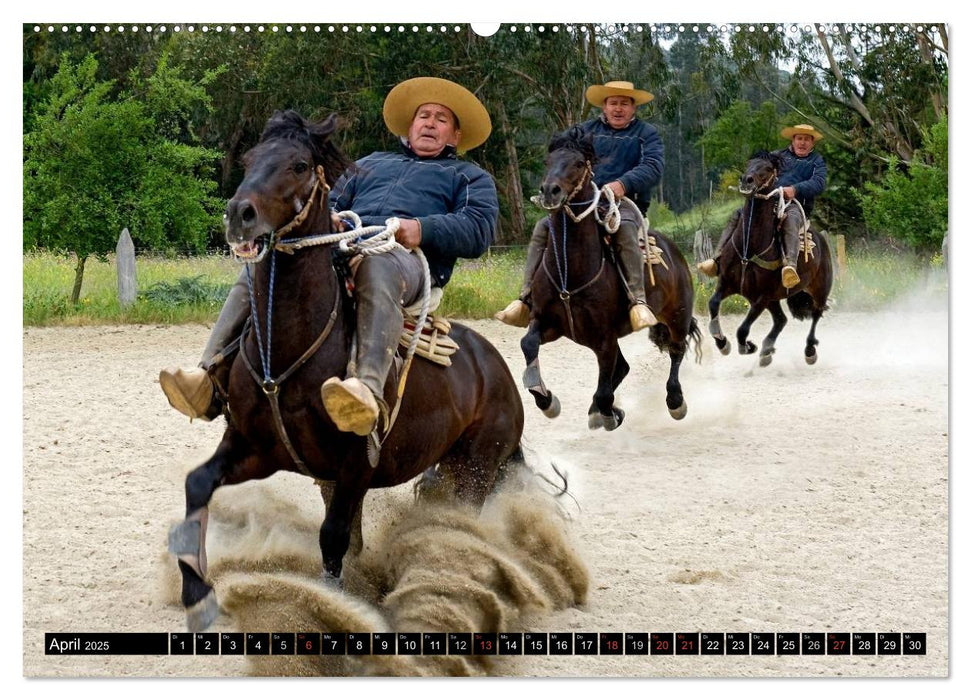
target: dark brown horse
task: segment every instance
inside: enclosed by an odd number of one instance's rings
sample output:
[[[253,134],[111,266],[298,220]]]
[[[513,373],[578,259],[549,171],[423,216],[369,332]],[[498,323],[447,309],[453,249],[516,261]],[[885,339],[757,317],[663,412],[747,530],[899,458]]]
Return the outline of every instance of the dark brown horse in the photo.
[[[745,172],[740,179],[740,189],[747,197],[730,240],[724,245],[719,258],[719,271],[716,289],[709,302],[710,321],[709,329],[722,355],[730,352],[731,344],[723,334],[718,314],[721,302],[728,296],[739,294],[749,301],[750,310],[737,330],[739,354],[753,354],[757,348],[748,338],[751,326],[766,308],[772,316],[774,322],[760,349],[760,366],[768,366],[771,362],[777,337],[788,321],[779,301],[785,299],[792,315],[798,320],[813,319],[804,352],[806,362],[813,365],[817,359],[815,330],[818,322],[827,307],[827,301],[833,282],[833,268],[829,243],[825,235],[819,232],[811,232],[816,247],[808,261],[803,251],[799,253],[797,271],[801,280],[797,286],[787,290],[782,284],[781,265],[780,221],[778,215],[779,191],[773,189],[782,165],[778,156],[761,151],[749,161]]]
[[[170,532],[170,548],[178,557],[183,580],[182,597],[190,630],[206,628],[218,614],[214,592],[205,579],[205,537],[208,503],[217,487],[270,476],[280,470],[296,471],[328,483],[321,489],[327,499],[326,516],[319,533],[325,579],[339,579],[355,519],[358,527],[362,500],[369,489],[398,485],[437,465],[436,475],[453,486],[456,496],[480,507],[510,460],[519,460],[524,414],[517,387],[502,357],[488,341],[469,329],[453,323],[451,334],[460,347],[448,368],[415,357],[397,419],[381,450],[379,462],[372,468],[366,452],[366,438],[338,431],[323,407],[319,388],[328,377],[346,375],[354,323],[353,305],[345,299],[345,283],[338,271],[338,247],[330,242],[331,217],[325,193],[349,164],[330,141],[337,118],[311,124],[293,111],[273,114],[257,146],[245,156],[246,176],[225,210],[226,239],[238,256],[252,260],[253,314],[230,373],[228,392],[230,415],[225,433],[213,456],[188,474],[186,481],[186,519]],[[288,254],[274,248],[296,241],[323,242]],[[394,407],[396,387],[390,376],[384,397]]]
[[[549,211],[550,233],[543,260],[531,282],[532,305],[528,330],[521,343],[527,366],[522,380],[541,410],[550,418],[559,415],[560,402],[542,381],[539,366],[539,346],[564,336],[594,351],[599,367],[598,385],[588,412],[588,427],[613,430],[623,422],[624,412],[614,404],[614,392],[630,370],[617,341],[631,332],[628,310],[628,298],[612,252],[606,241],[607,229],[598,221],[602,214],[579,215],[590,208],[597,193],[591,177],[595,156],[591,142],[575,127],[554,137],[550,144],[539,203]],[[653,265],[653,284],[649,272],[645,272],[647,302],[660,322],[649,330],[651,340],[670,356],[670,370],[666,386],[666,406],[674,419],[685,417],[687,409],[679,379],[679,369],[690,340],[694,340],[696,356],[700,358],[700,332],[692,313],[694,293],[690,270],[675,243],[661,234],[651,230],[667,266]]]

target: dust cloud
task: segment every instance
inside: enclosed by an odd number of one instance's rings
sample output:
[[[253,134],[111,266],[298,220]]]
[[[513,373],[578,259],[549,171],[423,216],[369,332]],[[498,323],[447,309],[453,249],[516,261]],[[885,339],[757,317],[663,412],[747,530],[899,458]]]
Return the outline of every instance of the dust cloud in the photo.
[[[415,501],[399,492],[365,511],[365,549],[359,557],[345,558],[343,592],[323,582],[318,542],[319,514],[298,509],[262,484],[213,500],[208,530],[209,576],[221,603],[222,622],[242,632],[499,632],[537,628],[546,614],[585,603],[590,583],[588,571],[573,542],[562,505],[538,487],[505,490],[491,498],[480,513],[456,503]],[[366,656],[246,656],[252,675],[287,676],[456,676],[502,674],[503,656]],[[169,604],[178,605],[179,577],[174,561],[168,556],[163,573],[163,597]]]

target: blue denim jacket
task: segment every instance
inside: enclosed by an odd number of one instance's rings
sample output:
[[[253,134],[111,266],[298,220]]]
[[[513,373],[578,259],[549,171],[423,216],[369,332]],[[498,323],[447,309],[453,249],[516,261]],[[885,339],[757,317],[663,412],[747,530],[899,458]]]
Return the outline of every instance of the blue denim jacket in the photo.
[[[444,286],[450,278],[457,258],[475,258],[481,256],[493,242],[498,215],[498,200],[495,185],[490,175],[473,163],[457,159],[454,148],[448,147],[435,158],[421,158],[403,144],[402,152],[376,152],[357,161],[353,170],[340,178],[331,192],[331,206],[338,210],[353,210],[361,217],[363,226],[382,225],[391,216],[417,219],[421,225],[421,250],[426,255],[436,286]]]

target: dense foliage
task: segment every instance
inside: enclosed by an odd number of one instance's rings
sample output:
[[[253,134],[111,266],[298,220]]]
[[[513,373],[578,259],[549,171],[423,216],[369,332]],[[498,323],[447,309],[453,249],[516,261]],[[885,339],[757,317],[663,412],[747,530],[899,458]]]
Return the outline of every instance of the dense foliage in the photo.
[[[75,65],[65,56],[51,81],[46,99],[40,104],[30,132],[24,136],[24,246],[66,250],[75,253],[79,262],[71,302],[77,303],[86,259],[92,255],[103,256],[114,250],[122,229],[129,228],[134,240],[144,247],[161,248],[171,244],[203,251],[207,231],[217,222],[218,201],[214,196],[215,184],[204,171],[219,153],[179,141],[186,130],[188,113],[197,103],[208,104],[203,87],[186,82],[162,57],[153,75],[144,82],[132,81],[128,92],[114,96],[113,82],[97,80],[98,62],[89,54]]]
[[[888,235],[912,245],[932,244],[946,218],[947,31],[943,25],[731,26],[724,32],[710,26],[579,25],[511,26],[486,39],[466,27],[368,26],[257,26],[168,27],[168,31],[35,31],[33,25],[24,26],[25,245],[72,249],[80,256],[105,252],[124,225],[140,247],[219,245],[212,196],[229,197],[241,177],[241,159],[274,109],[293,108],[314,119],[336,112],[343,118],[339,144],[353,158],[397,146],[380,118],[384,95],[400,80],[420,74],[451,78],[476,92],[490,111],[494,128],[488,143],[469,154],[496,178],[502,207],[498,243],[525,243],[537,214],[527,201],[541,174],[546,145],[552,133],[597,113],[583,98],[586,86],[614,79],[628,79],[656,95],[638,114],[659,127],[666,150],[665,175],[655,197],[676,216],[711,200],[755,149],[783,147],[779,131],[783,125],[811,121],[827,135],[818,147],[829,165],[829,186],[813,214],[820,226],[855,237]],[[926,214],[918,227],[904,205]]]

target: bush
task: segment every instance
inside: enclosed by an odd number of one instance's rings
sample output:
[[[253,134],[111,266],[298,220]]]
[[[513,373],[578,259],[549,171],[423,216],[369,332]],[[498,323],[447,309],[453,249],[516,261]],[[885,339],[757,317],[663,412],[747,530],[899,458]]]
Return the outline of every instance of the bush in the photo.
[[[887,233],[919,250],[932,251],[939,250],[948,226],[948,123],[945,115],[924,137],[924,146],[905,167],[896,157],[891,157],[888,171],[882,183],[866,183],[864,192],[857,191],[867,226],[871,229]]]

